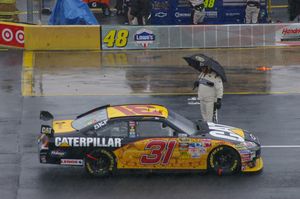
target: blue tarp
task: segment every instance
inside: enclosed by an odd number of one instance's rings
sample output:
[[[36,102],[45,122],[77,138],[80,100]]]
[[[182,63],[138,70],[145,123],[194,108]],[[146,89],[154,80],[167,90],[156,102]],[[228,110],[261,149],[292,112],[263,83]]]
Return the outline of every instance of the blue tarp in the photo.
[[[80,0],[57,0],[52,12],[49,22],[49,25],[99,25],[98,21],[96,19],[86,3],[85,3]]]

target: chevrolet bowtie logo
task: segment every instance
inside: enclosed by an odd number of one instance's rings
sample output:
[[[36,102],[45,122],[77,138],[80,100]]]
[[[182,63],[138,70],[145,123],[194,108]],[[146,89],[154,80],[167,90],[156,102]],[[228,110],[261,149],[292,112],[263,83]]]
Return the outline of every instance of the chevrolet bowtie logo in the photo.
[[[163,12],[159,12],[154,15],[157,17],[158,17],[162,18],[167,16],[167,13]]]

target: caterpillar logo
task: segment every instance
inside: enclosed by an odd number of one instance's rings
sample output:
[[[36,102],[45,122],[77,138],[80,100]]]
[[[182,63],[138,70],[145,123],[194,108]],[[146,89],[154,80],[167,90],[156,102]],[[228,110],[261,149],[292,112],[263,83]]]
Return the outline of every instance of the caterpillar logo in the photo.
[[[92,147],[90,146],[97,147],[121,147],[121,143],[122,139],[120,138],[103,138],[85,137],[56,137],[55,140],[55,146],[60,147]]]

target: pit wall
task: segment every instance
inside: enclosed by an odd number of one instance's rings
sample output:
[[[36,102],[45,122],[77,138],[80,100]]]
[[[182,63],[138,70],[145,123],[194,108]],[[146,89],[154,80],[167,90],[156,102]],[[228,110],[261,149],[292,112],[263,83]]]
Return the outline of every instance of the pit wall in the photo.
[[[59,26],[33,25],[19,24],[0,22],[0,46],[32,50],[93,50],[140,49],[162,49],[195,48],[218,48],[241,47],[252,47],[300,45],[300,23],[272,24],[256,24],[226,25],[205,25],[157,26]]]
[[[32,25],[0,22],[0,45],[5,47],[18,48],[29,50],[95,50],[101,50],[100,39],[100,34],[101,26],[62,26]]]

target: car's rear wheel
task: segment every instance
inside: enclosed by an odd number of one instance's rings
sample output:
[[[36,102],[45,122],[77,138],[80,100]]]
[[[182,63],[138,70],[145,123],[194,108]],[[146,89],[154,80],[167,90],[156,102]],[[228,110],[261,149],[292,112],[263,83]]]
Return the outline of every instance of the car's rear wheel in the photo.
[[[103,177],[111,175],[114,172],[115,168],[115,159],[112,153],[108,151],[104,150],[95,150],[90,153],[86,154],[85,165],[86,171],[92,176],[99,177]]]
[[[239,154],[236,150],[230,147],[226,146],[222,146],[215,148],[210,154],[208,159],[208,163],[210,170],[214,171],[217,175],[231,175],[239,171],[240,171],[240,167],[241,163]]]

